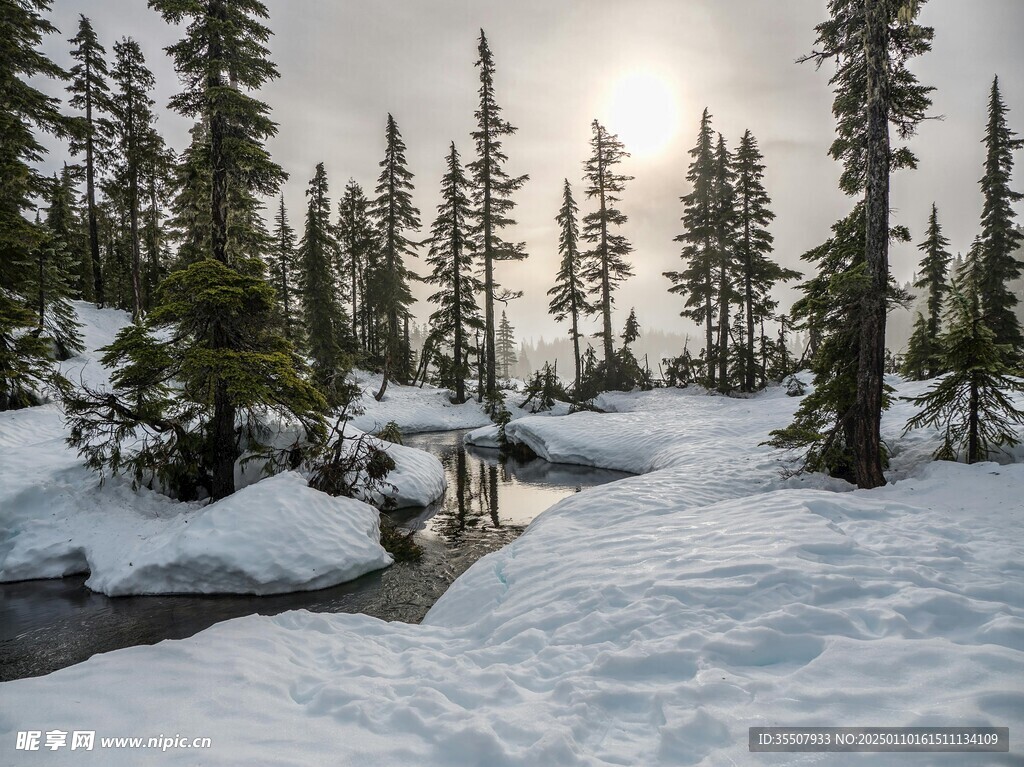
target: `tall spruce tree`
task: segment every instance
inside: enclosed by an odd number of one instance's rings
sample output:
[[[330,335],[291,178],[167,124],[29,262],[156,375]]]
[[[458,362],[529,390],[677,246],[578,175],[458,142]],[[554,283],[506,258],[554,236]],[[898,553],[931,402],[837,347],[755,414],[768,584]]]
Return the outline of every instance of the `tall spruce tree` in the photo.
[[[579,340],[582,336],[579,328],[582,317],[594,313],[594,307],[588,297],[588,287],[582,277],[584,257],[579,248],[578,207],[574,199],[569,181],[564,179],[562,205],[556,219],[559,229],[559,251],[561,258],[554,286],[547,291],[550,298],[549,311],[559,323],[569,318],[574,358],[574,387],[579,387],[582,380],[582,365]]]
[[[475,297],[482,289],[482,281],[475,275],[475,248],[468,234],[472,213],[468,180],[453,141],[447,159],[447,171],[441,182],[441,202],[437,208],[437,216],[432,226],[428,262],[433,269],[427,280],[438,288],[429,300],[437,307],[430,317],[433,340],[451,349],[450,364],[439,366],[448,370],[441,383],[454,389],[456,403],[466,402],[465,380],[470,375],[468,333],[484,329]]]
[[[132,308],[133,320],[139,322],[143,308],[143,280],[141,254],[140,207],[144,169],[152,162],[152,155],[163,148],[154,128],[155,116],[152,110],[154,102],[148,94],[155,84],[155,79],[147,67],[139,44],[130,38],[114,43],[115,64],[111,76],[117,89],[110,100],[116,167],[114,175],[123,188],[128,215],[131,259]]]
[[[774,316],[778,303],[770,294],[777,282],[800,278],[800,272],[782,267],[770,257],[773,245],[773,236],[767,228],[776,215],[770,210],[771,201],[762,183],[765,167],[755,136],[747,129],[742,137],[734,158],[735,188],[737,200],[737,223],[736,256],[740,273],[740,286],[743,316],[745,323],[745,337],[742,352],[744,358],[741,388],[745,391],[753,391],[765,377],[764,365],[759,378],[755,345],[755,328]]]
[[[70,53],[77,63],[70,69],[71,80],[67,89],[71,93],[70,108],[82,111],[84,124],[82,130],[71,137],[70,150],[73,155],[84,154],[89,246],[91,258],[94,299],[99,307],[105,304],[100,253],[96,197],[97,169],[105,156],[109,141],[110,122],[108,118],[110,103],[110,93],[106,79],[109,74],[105,57],[107,52],[100,43],[89,19],[84,15],[80,15],[78,34],[68,41],[76,47]]]
[[[477,149],[477,158],[467,165],[475,182],[473,195],[475,224],[473,234],[479,245],[483,268],[484,302],[485,391],[489,399],[496,397],[495,300],[504,302],[518,295],[502,289],[495,276],[495,261],[521,260],[526,257],[525,244],[505,241],[500,235],[501,230],[515,223],[510,214],[515,204],[511,196],[529,179],[528,175],[510,177],[503,167],[508,159],[503,149],[503,137],[512,135],[517,129],[501,116],[502,109],[497,103],[494,90],[494,61],[485,33],[481,28],[478,44],[478,59],[476,63],[480,75],[479,104],[475,114],[478,129],[471,134]]]
[[[269,264],[271,282],[275,288],[284,331],[285,338],[294,343],[296,336],[296,307],[295,302],[298,293],[297,280],[298,271],[295,236],[295,231],[289,223],[283,194],[281,195],[277,212],[275,216],[272,235],[274,243]]]
[[[339,202],[339,239],[343,261],[341,270],[348,278],[353,337],[360,340],[365,351],[366,347],[366,331],[365,322],[360,323],[361,311],[366,314],[364,306],[367,294],[366,274],[371,253],[375,245],[374,231],[368,209],[369,204],[361,187],[354,179],[350,179],[346,185],[343,196]]]
[[[967,463],[983,462],[996,450],[1014,446],[1020,442],[1019,431],[1024,425],[1024,411],[1015,408],[1011,396],[1024,394],[1024,383],[1012,374],[1007,364],[1008,350],[997,343],[995,331],[989,325],[982,306],[982,286],[987,279],[982,259],[985,248],[974,247],[970,252],[964,272],[953,284],[947,321],[948,329],[941,340],[944,361],[950,372],[924,394],[910,400],[921,409],[908,422],[906,430],[929,426],[943,429],[943,443],[934,456],[939,460],[957,460],[962,454]]]
[[[79,330],[81,326],[70,303],[73,292],[71,280],[76,270],[75,258],[66,241],[59,233],[60,220],[64,214],[60,183],[55,176],[46,200],[49,206],[43,227],[44,237],[32,254],[33,266],[30,288],[31,299],[37,315],[37,333],[53,345],[55,356],[62,361],[84,350]]]
[[[616,207],[626,183],[633,178],[617,172],[616,167],[628,154],[617,136],[610,133],[596,119],[592,121],[591,156],[584,164],[584,178],[587,183],[586,193],[588,198],[597,198],[598,209],[583,218],[583,238],[593,246],[586,254],[582,277],[593,285],[591,290],[602,318],[601,338],[603,343],[606,387],[613,388],[617,383],[611,314],[614,303],[614,292],[620,283],[634,273],[626,258],[633,249],[627,238],[616,230],[628,221],[628,217]]]
[[[942,371],[942,353],[939,339],[944,296],[948,290],[947,277],[951,256],[947,249],[949,242],[943,235],[938,218],[937,206],[933,203],[927,227],[926,238],[917,246],[924,254],[919,265],[919,274],[913,286],[926,292],[927,318],[919,314],[909,341],[903,369],[904,374],[915,380],[934,377]]]
[[[740,276],[739,265],[737,261],[736,246],[738,221],[735,188],[735,176],[723,135],[719,132],[715,153],[714,190],[715,274],[718,305],[718,332],[717,347],[713,359],[718,368],[717,380],[719,392],[726,393],[730,388],[728,368],[730,342],[730,307],[740,296],[736,289]]]
[[[988,110],[989,114],[984,143],[986,149],[985,172],[980,182],[984,198],[981,239],[981,306],[987,323],[994,333],[996,345],[1007,348],[1011,363],[1019,366],[1024,360],[1024,336],[1014,310],[1019,300],[1008,284],[1021,275],[1024,266],[1016,257],[1015,253],[1024,236],[1014,224],[1015,212],[1012,204],[1024,199],[1024,195],[1009,188],[1013,164],[1013,151],[1024,146],[1024,140],[1017,139],[1005,120],[1008,110],[1003,101],[996,76],[991,87]]]
[[[507,317],[506,312],[503,310],[496,332],[496,348],[497,366],[501,373],[501,377],[508,380],[518,361],[516,352],[515,329]]]
[[[715,386],[717,372],[713,362],[715,342],[714,335],[714,307],[716,299],[714,266],[716,261],[715,236],[715,188],[714,184],[715,156],[714,136],[709,111],[705,108],[702,115],[697,142],[689,154],[693,158],[686,177],[692,186],[691,193],[680,198],[684,208],[682,219],[684,231],[674,239],[682,244],[681,257],[686,265],[683,271],[670,271],[663,274],[673,283],[669,292],[685,296],[685,303],[681,315],[705,327],[704,360],[706,364],[708,386]]]
[[[348,371],[349,361],[346,352],[351,351],[349,323],[338,297],[336,276],[334,271],[337,255],[338,245],[330,219],[331,213],[326,172],[323,163],[319,163],[307,190],[308,203],[304,233],[299,245],[297,255],[299,295],[301,299],[306,348],[312,361],[314,378],[330,405],[335,406],[345,404],[344,378]]]
[[[847,441],[857,484],[865,489],[885,484],[879,422],[886,399],[884,387],[885,321],[892,294],[888,264],[888,246],[892,231],[889,222],[889,181],[892,170],[916,165],[915,157],[906,147],[893,148],[890,141],[890,124],[903,140],[912,135],[930,105],[930,87],[922,86],[906,64],[912,58],[930,50],[933,30],[913,22],[925,1],[891,2],[887,0],[829,0],[829,19],[816,27],[818,48],[802,61],[835,62],[837,70],[830,81],[836,93],[832,109],[837,121],[837,134],[829,153],[844,165],[839,187],[849,195],[862,197],[865,232],[863,261],[845,260],[847,267],[856,269],[857,281],[834,280],[812,283],[824,291],[840,288],[857,293],[856,302],[837,296],[835,302],[851,308],[845,323],[858,329],[857,363],[852,382],[827,388],[845,392],[851,383],[856,394],[853,408],[828,408],[833,414],[851,422],[826,431],[828,435],[842,434]],[[825,376],[836,373],[840,368],[824,365]]]
[[[386,336],[383,357],[384,379],[378,398],[382,397],[388,381],[392,377],[403,383],[410,379],[409,350],[403,347],[400,329],[410,315],[410,307],[414,301],[410,287],[410,281],[418,278],[405,264],[405,257],[414,257],[416,244],[407,235],[420,229],[419,210],[412,205],[413,175],[407,168],[405,153],[406,147],[393,116],[389,113],[387,118],[385,158],[379,163],[381,171],[375,191],[377,195],[371,206],[371,213],[377,225],[380,250],[378,267],[368,279],[373,285],[374,305],[384,320]]]
[[[208,162],[202,164],[209,169],[210,251],[214,260],[226,265],[234,260],[247,269],[256,268],[256,261],[241,254],[233,260],[229,251],[229,187],[237,201],[250,203],[242,212],[251,213],[256,195],[274,195],[287,174],[272,160],[263,143],[276,133],[277,127],[269,116],[269,107],[252,94],[278,74],[265,46],[272,32],[261,22],[269,15],[261,0],[149,0],[149,6],[158,10],[167,23],[186,26],[183,39],[168,48],[185,89],[171,99],[170,106],[183,115],[203,121],[209,134]],[[231,384],[231,373],[241,360],[235,352],[241,341],[230,334],[228,324],[214,323],[212,335],[193,335],[192,342],[207,349],[209,354],[226,362],[209,383],[214,411],[209,426],[209,448],[216,458],[211,485],[211,497],[220,499],[234,491],[234,464],[240,450],[236,422],[237,409],[248,401]],[[241,215],[238,222],[239,234],[250,233],[254,224],[253,215]]]

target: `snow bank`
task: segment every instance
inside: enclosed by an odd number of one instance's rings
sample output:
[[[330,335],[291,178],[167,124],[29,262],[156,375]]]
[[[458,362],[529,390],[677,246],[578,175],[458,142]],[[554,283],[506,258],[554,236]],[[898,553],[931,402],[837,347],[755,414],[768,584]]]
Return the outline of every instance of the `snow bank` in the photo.
[[[896,451],[904,480],[874,491],[828,492],[820,478],[781,481],[778,456],[758,445],[769,429],[786,424],[798,402],[773,392],[749,401],[680,392],[621,397],[619,414],[519,421],[515,426],[553,457],[650,472],[576,494],[540,516],[516,542],[478,562],[459,578],[418,627],[354,615],[298,612],[228,621],[187,640],[117,651],[45,677],[3,684],[0,747],[11,749],[18,729],[96,729],[97,736],[171,733],[214,739],[202,763],[300,765],[333,762],[382,765],[798,765],[846,763],[821,754],[748,754],[747,727],[768,725],[1017,725],[1024,702],[1024,540],[1019,536],[1024,465],[913,463],[928,436]],[[47,754],[48,764],[147,764],[144,751],[63,752]],[[1017,742],[1009,755],[928,754],[928,765],[1020,764]],[[187,765],[198,761],[190,751],[171,749],[148,763]],[[871,765],[906,765],[906,754],[872,754]]]

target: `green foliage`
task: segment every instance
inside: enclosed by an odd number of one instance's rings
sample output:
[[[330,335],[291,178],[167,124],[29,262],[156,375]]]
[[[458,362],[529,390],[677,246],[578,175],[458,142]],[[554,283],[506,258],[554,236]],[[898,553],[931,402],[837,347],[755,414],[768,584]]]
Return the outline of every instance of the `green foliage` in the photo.
[[[403,444],[402,433],[398,424],[394,420],[390,420],[377,432],[375,436],[384,441],[400,445]]]
[[[557,401],[567,402],[570,398],[568,392],[562,384],[557,374],[557,367],[546,362],[541,370],[536,371],[528,383],[525,391],[526,397],[522,405],[522,409],[528,409],[533,413],[550,410]]]
[[[948,239],[943,236],[938,219],[937,207],[933,203],[928,225],[926,238],[918,247],[924,254],[919,266],[921,272],[913,287],[927,291],[927,319],[919,314],[909,343],[902,374],[916,381],[935,376],[942,370],[941,351],[938,342],[943,299],[948,290],[947,275],[951,257],[947,249]]]
[[[515,329],[507,318],[505,311],[503,311],[497,328],[495,341],[497,365],[502,378],[509,379],[512,371],[518,360],[516,352]]]
[[[7,291],[0,287],[0,411],[23,408],[39,404],[41,394],[48,390],[61,390],[67,382],[57,373],[52,364],[49,344],[41,338],[36,322],[38,318]]]

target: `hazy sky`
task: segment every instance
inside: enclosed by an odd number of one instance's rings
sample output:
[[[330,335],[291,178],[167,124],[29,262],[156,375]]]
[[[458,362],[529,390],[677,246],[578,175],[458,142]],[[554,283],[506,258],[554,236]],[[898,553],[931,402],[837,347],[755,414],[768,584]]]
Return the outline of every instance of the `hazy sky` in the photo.
[[[325,162],[335,203],[349,176],[372,192],[382,155],[385,115],[392,111],[403,134],[426,234],[434,215],[447,147],[453,139],[466,161],[474,154],[470,138],[477,95],[476,44],[479,27],[486,30],[496,62],[496,96],[518,133],[506,143],[510,174],[528,173],[531,179],[517,196],[516,225],[506,236],[526,241],[530,256],[524,263],[499,265],[499,280],[526,295],[507,309],[520,337],[552,336],[566,332],[546,315],[547,291],[557,265],[556,215],[565,176],[573,183],[583,213],[590,211],[580,176],[594,117],[619,134],[633,154],[621,167],[634,176],[621,201],[636,274],[617,294],[617,326],[634,305],[643,326],[687,330],[678,314],[681,299],[669,295],[662,271],[678,268],[679,197],[690,190],[684,178],[704,106],[732,149],[748,127],[759,140],[767,164],[766,183],[777,218],[773,225],[777,260],[800,269],[799,255],[827,238],[830,225],[851,207],[836,185],[840,169],[826,154],[834,132],[828,71],[793,62],[813,47],[815,24],[824,19],[826,0],[401,0],[270,0],[271,51],[282,77],[261,90],[281,128],[269,149],[291,177],[284,192],[294,226],[301,230],[305,188],[317,162]],[[892,198],[895,220],[908,225],[919,242],[933,199],[954,250],[965,250],[978,229],[986,101],[993,75],[999,74],[1012,128],[1024,135],[1023,0],[930,0],[920,20],[936,28],[934,50],[911,65],[924,83],[937,86],[932,113],[946,118],[924,124],[911,145],[921,161],[919,169],[894,176]],[[66,39],[76,33],[78,13],[89,15],[109,54],[114,41],[128,35],[138,39],[156,76],[160,131],[177,151],[186,146],[189,122],[164,108],[179,83],[163,48],[180,36],[141,0],[56,0],[51,17],[62,33],[47,40],[46,49],[61,64],[70,64]],[[909,278],[920,254],[912,247],[895,247],[892,268],[900,280]],[[1024,191],[1024,153],[1019,153],[1015,187]],[[54,146],[47,164],[63,162],[64,149]],[[791,289],[778,292],[787,307],[794,295]],[[421,321],[430,312],[422,302],[415,307]],[[421,259],[411,267],[425,273]]]

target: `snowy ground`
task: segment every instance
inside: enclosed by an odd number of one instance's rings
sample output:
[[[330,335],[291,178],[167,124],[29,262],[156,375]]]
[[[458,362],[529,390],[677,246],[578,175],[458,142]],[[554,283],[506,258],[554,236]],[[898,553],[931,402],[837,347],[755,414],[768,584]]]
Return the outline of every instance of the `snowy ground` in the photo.
[[[253,472],[235,471],[239,487],[255,482],[235,496],[210,506],[180,503],[143,488],[135,492],[125,478],[108,478],[103,486],[64,443],[66,432],[58,405],[53,404],[0,414],[0,582],[91,572],[88,587],[111,595],[178,592],[203,593],[275,593],[332,586],[391,563],[378,543],[378,512],[366,504],[330,497],[311,490],[299,476],[258,481]],[[398,464],[388,479],[396,488],[389,492],[399,507],[427,505],[444,494],[444,471],[436,456],[399,445],[386,445]],[[94,351],[110,342],[128,320],[124,312],[97,309],[80,301],[75,305],[84,323],[83,332],[87,353],[61,364],[71,381],[106,384],[107,376]]]
[[[214,740],[204,753],[101,750],[22,755],[24,764],[203,764],[543,765],[1022,764],[1019,734],[1010,754],[903,755],[748,754],[747,727],[763,725],[1019,725],[1024,705],[1024,541],[1020,535],[1024,465],[924,463],[935,436],[924,433],[895,442],[908,406],[900,403],[885,420],[898,482],[871,492],[815,478],[780,480],[778,456],[758,444],[770,429],[786,424],[798,402],[776,391],[745,401],[681,391],[612,396],[602,405],[618,413],[521,419],[509,432],[554,460],[648,473],[578,493],[542,515],[512,545],[479,561],[451,587],[420,626],[383,622],[363,616],[293,613],[228,621],[190,639],[113,652],[49,676],[3,684],[0,748],[13,749],[17,730],[96,730],[97,736],[177,734]]]

